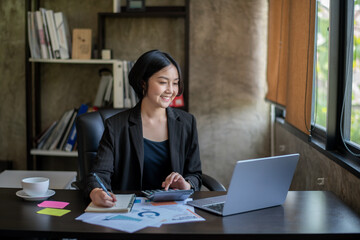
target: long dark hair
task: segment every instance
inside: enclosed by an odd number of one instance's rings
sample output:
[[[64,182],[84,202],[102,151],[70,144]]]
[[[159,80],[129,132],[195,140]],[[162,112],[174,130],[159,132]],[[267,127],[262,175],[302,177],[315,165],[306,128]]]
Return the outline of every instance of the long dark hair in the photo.
[[[158,50],[151,50],[141,55],[132,68],[128,76],[130,85],[131,85],[140,100],[143,98],[147,91],[148,85],[148,81],[151,76],[162,69],[172,64],[176,67],[178,72],[179,78],[179,87],[178,96],[183,93],[183,81],[180,68],[178,64],[168,53],[162,52]],[[145,89],[143,87],[145,84]]]

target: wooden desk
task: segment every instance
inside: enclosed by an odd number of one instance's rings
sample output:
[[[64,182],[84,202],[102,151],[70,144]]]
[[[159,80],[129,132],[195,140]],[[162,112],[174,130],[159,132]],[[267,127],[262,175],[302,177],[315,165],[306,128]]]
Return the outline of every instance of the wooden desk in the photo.
[[[331,192],[316,191],[296,192],[289,192],[285,205],[226,217],[221,217],[199,210],[195,211],[207,220],[203,222],[163,225],[159,228],[146,228],[135,233],[130,234],[107,228],[74,220],[81,214],[87,205],[83,200],[82,193],[76,190],[57,190],[51,200],[66,201],[71,202],[67,207],[71,212],[61,217],[54,217],[35,213],[42,208],[37,207],[37,202],[27,202],[15,196],[16,189],[1,188],[0,193],[0,238],[13,237],[34,237],[67,238],[112,239],[179,239],[183,240],[194,239],[302,239],[360,239],[360,218]],[[198,192],[193,195],[194,199],[223,194],[219,192]]]
[[[73,171],[40,171],[8,170],[4,170],[0,175],[0,188],[22,188],[21,183],[21,179],[29,177],[46,177],[50,179],[49,186],[50,189],[71,189],[71,183],[76,180],[77,172]]]

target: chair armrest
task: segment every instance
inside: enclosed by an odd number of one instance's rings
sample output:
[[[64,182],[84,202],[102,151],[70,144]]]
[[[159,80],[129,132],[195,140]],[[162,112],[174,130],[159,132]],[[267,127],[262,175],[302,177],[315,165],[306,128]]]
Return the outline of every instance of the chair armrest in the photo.
[[[71,183],[71,187],[75,188],[77,190],[83,190],[83,184],[79,181],[75,181]]]
[[[202,174],[202,181],[203,185],[211,191],[226,191],[226,188],[219,182],[215,179],[206,174]]]

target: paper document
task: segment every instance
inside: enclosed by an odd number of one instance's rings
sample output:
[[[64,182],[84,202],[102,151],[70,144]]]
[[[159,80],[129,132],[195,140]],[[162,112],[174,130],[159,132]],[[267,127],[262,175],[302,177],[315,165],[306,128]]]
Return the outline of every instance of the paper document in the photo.
[[[76,220],[80,220],[87,223],[99,225],[131,233],[142,229],[146,227],[159,227],[163,224],[168,224],[188,222],[199,221],[205,221],[205,219],[195,213],[193,207],[186,205],[186,201],[171,202],[159,204],[149,201],[145,198],[137,197],[132,209],[130,213],[85,213],[76,218]]]
[[[136,196],[135,194],[117,194],[115,195],[117,200],[114,206],[109,208],[96,206],[96,205],[91,202],[85,210],[85,212],[129,212],[131,209],[134,203]]]

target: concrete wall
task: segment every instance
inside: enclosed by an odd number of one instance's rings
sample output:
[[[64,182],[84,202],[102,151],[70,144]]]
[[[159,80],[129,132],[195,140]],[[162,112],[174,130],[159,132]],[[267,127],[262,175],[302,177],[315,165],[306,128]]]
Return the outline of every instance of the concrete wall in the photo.
[[[190,112],[197,117],[202,160],[204,172],[214,176],[227,185],[236,160],[269,155],[269,106],[264,100],[266,89],[266,82],[267,0],[251,1],[224,0],[220,1],[204,0],[200,1],[192,0],[190,7],[191,14],[190,19]],[[0,95],[1,99],[0,112],[0,160],[13,160],[15,169],[26,169],[25,73],[24,64],[25,38],[25,1],[4,0],[0,2],[1,61],[0,65],[1,79]],[[106,46],[113,49],[114,58],[136,59],[144,50],[158,48],[171,53],[183,65],[184,60],[183,47],[183,19],[152,19],[142,20],[130,19],[125,21],[107,20]],[[101,66],[53,64],[41,64],[42,129],[47,126],[69,108],[77,107],[83,102],[92,102],[99,82],[98,71]],[[112,0],[71,1],[57,0],[40,2],[42,7],[64,12],[71,28],[91,28],[93,32],[93,41],[96,42],[97,30],[97,12],[112,12]],[[46,158],[43,162],[43,167],[58,169],[76,169],[76,159],[62,158]],[[183,1],[146,1],[150,5],[183,5]],[[125,39],[121,36],[124,32],[128,34]]]
[[[228,0],[218,1],[207,0],[203,1],[191,1],[190,62],[190,110],[197,118],[203,171],[220,180],[226,185],[228,185],[236,160],[245,159],[270,155],[269,130],[269,106],[264,100],[266,89],[267,18],[267,1],[244,1]]]
[[[359,200],[360,192],[360,179],[353,175],[333,161],[328,158],[295,135],[290,132],[280,123],[275,123],[275,154],[280,155],[291,153],[300,153],[300,158],[294,177],[291,187],[291,190],[319,190],[330,191],[334,193],[352,208],[360,214],[360,204]],[[319,185],[318,178],[324,178],[324,185]]]
[[[5,0],[7,1],[0,1],[0,91],[0,161],[13,161],[13,166],[22,169],[26,168],[26,137],[25,100],[25,5],[24,1],[15,0],[17,1]]]

